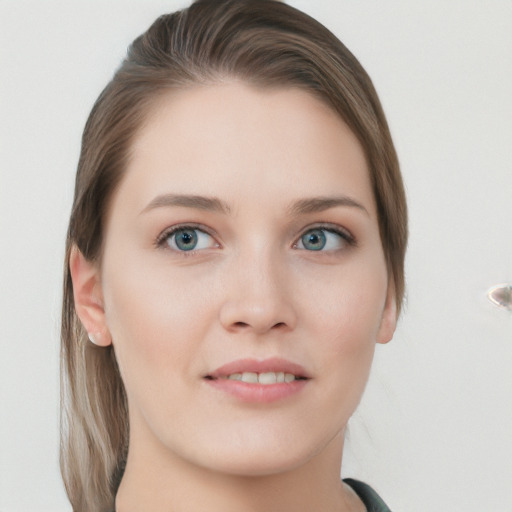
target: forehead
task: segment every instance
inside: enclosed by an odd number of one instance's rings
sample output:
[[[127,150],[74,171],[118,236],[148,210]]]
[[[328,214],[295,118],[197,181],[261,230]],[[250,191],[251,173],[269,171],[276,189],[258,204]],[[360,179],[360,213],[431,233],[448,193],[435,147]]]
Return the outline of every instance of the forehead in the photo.
[[[267,197],[276,196],[283,200],[301,196],[318,196],[339,193],[356,196],[369,209],[373,209],[373,199],[365,156],[357,139],[338,114],[316,97],[301,89],[284,88],[268,89],[254,88],[239,81],[205,86],[196,86],[167,93],[156,101],[134,141],[129,162],[118,193],[131,196],[130,201],[146,203],[156,194],[166,192],[220,196],[227,201],[239,201],[247,195],[258,193],[263,203]]]

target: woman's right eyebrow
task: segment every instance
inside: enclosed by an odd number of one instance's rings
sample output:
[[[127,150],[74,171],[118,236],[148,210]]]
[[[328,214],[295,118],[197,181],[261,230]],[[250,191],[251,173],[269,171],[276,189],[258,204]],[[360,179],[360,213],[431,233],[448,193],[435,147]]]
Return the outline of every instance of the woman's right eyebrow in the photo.
[[[211,211],[228,214],[230,213],[230,208],[228,204],[221,200],[215,197],[211,197],[196,195],[168,194],[163,194],[155,197],[140,213],[142,214],[155,209],[165,207],[171,207],[176,206]]]

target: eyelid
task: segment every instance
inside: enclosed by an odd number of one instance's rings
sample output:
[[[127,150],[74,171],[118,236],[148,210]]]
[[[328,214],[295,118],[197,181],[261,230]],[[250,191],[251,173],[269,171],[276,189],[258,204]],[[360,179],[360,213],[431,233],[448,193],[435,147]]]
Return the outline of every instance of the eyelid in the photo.
[[[195,223],[180,223],[166,228],[156,237],[154,244],[157,248],[166,249],[186,255],[192,254],[205,249],[193,249],[189,251],[177,251],[170,248],[166,243],[167,239],[174,234],[179,231],[188,229],[200,231],[210,236],[215,242],[215,248],[221,247],[221,244],[218,242],[216,233],[211,229],[203,224]]]
[[[341,226],[340,225],[327,222],[317,222],[306,227],[302,229],[298,236],[293,244],[293,248],[297,249],[297,245],[303,235],[309,231],[317,229],[320,230],[324,230],[328,232],[336,234],[343,238],[349,246],[357,246],[357,241],[355,237],[348,229]]]

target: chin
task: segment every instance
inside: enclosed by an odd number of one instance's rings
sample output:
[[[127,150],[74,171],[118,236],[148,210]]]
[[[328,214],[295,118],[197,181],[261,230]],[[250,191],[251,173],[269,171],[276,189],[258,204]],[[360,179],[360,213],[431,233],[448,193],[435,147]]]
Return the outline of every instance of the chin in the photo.
[[[223,455],[217,460],[208,461],[207,469],[216,473],[232,476],[247,477],[263,477],[286,473],[295,470],[306,462],[308,458],[296,455],[292,456],[285,456],[273,454],[266,450],[257,454],[246,453],[241,456],[240,452],[236,455],[230,454]]]
[[[336,439],[341,439],[339,450],[341,454],[343,434],[339,431],[331,435],[312,437],[310,432],[307,436],[298,433],[289,431],[284,435],[264,435],[246,436],[231,436],[230,440],[219,440],[213,445],[221,448],[204,450],[196,460],[198,464],[211,471],[233,476],[250,477],[262,477],[287,473],[307,464],[320,454],[332,450],[338,451]]]

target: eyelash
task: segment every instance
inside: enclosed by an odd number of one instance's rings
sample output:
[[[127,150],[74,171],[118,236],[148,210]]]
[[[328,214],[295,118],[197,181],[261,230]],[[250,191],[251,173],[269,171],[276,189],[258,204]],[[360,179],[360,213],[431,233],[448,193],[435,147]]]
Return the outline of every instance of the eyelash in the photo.
[[[173,249],[168,246],[168,241],[170,237],[181,231],[198,231],[210,236],[213,240],[215,237],[210,231],[207,227],[199,224],[185,224],[183,225],[177,225],[169,228],[163,231],[157,238],[154,245],[158,248],[166,249],[166,248],[175,252],[180,253],[186,256],[196,253],[198,250],[193,249],[189,251],[179,250]],[[220,247],[220,244],[216,243],[216,247]]]
[[[308,249],[300,249],[296,246],[302,241],[302,237],[308,233],[316,230],[338,235],[349,247],[353,247],[357,245],[357,242],[355,238],[348,230],[344,229],[339,226],[328,223],[322,223],[309,226],[303,230],[292,247],[295,249],[304,250]],[[326,251],[320,250],[319,251],[309,250],[308,252],[325,252],[330,253],[338,251],[335,249]]]
[[[186,256],[190,256],[204,249],[192,249],[188,251],[174,249],[169,247],[168,242],[169,238],[179,232],[188,230],[201,232],[215,239],[215,237],[209,229],[205,226],[197,224],[186,224],[174,226],[165,230],[159,235],[155,241],[156,248],[168,249]],[[316,230],[325,232],[337,235],[350,246],[356,246],[357,242],[355,238],[350,232],[335,225],[323,223],[309,226],[302,231],[292,246],[293,249],[304,250],[310,252],[334,252],[330,251],[300,249],[297,247],[303,236],[309,232]],[[219,243],[216,243],[215,248],[221,247]]]

